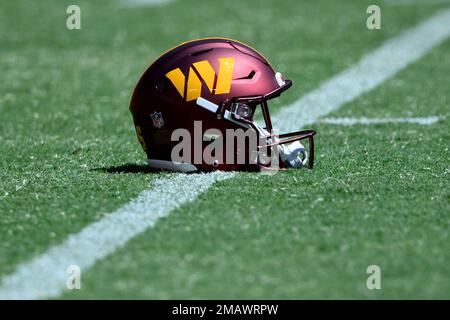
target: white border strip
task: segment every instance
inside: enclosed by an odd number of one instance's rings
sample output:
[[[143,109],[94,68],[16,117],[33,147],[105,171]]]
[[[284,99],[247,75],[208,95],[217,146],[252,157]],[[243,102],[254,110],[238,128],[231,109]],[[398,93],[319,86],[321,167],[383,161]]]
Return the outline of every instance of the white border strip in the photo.
[[[72,264],[78,265],[84,271],[106,256],[123,246],[130,239],[154,226],[158,219],[167,215],[174,209],[195,199],[200,193],[205,191],[217,181],[233,177],[233,173],[214,172],[209,174],[189,175],[178,174],[167,178],[157,179],[152,188],[141,193],[138,198],[114,212],[105,216],[100,220],[88,226],[78,233],[70,236],[61,244],[52,248],[28,262],[19,266],[13,274],[4,277],[0,289],[0,299],[37,299],[57,296],[64,292],[67,274],[65,269]],[[339,74],[282,111],[276,116],[279,127],[288,130],[298,129],[304,125],[315,121],[318,117],[335,110],[347,102],[370,90],[412,62],[423,56],[426,52],[449,36],[450,9],[440,13],[383,45],[373,53],[366,56],[355,66]]]
[[[348,126],[357,125],[364,125],[387,124],[399,124],[404,123],[424,125],[431,125],[439,121],[439,116],[431,116],[429,117],[419,117],[413,118],[409,117],[405,118],[364,118],[366,117],[358,118],[330,118],[320,119],[319,122],[321,123],[337,125],[344,125]]]

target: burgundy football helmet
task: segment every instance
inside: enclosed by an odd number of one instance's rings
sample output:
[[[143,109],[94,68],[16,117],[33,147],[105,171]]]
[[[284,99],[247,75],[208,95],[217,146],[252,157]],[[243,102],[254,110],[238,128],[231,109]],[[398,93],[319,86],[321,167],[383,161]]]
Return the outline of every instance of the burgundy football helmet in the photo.
[[[267,101],[276,97],[292,86],[292,80],[284,80],[281,74],[275,71],[266,59],[254,49],[238,41],[222,38],[208,38],[186,42],[166,52],[145,71],[135,88],[130,105],[138,138],[148,158],[148,162],[151,167],[184,172],[222,170],[233,171],[240,170],[251,171],[275,168],[304,167],[312,168],[314,159],[313,129],[277,135],[272,125]],[[224,148],[226,155],[217,153],[217,156],[203,157],[203,152],[212,144],[220,140],[225,145],[235,145],[225,133],[228,129],[237,130],[249,130],[258,136],[256,152],[250,146],[249,140],[239,147],[230,149]],[[182,160],[174,159],[173,152],[179,143],[180,136],[173,133],[178,129],[183,133],[191,133],[190,150],[178,152]],[[308,139],[309,151],[298,141]],[[260,150],[265,150],[266,160],[262,161]],[[257,115],[259,109],[261,113],[260,120]]]

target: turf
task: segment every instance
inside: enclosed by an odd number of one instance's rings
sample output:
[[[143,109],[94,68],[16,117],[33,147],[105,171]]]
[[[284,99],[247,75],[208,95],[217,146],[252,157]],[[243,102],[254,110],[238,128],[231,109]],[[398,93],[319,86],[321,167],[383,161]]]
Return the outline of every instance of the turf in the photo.
[[[386,125],[345,127],[325,125],[315,126],[320,131],[318,164],[313,172],[291,171],[271,176],[245,174],[233,180],[220,183],[194,203],[186,206],[158,224],[155,228],[138,237],[117,253],[101,262],[86,275],[85,286],[75,297],[152,298],[270,298],[282,299],[303,298],[448,298],[450,294],[448,273],[449,250],[448,145],[448,120],[444,119],[436,125],[424,127],[413,125]],[[445,80],[450,70],[447,53],[450,46],[448,42],[423,60],[373,92],[364,96],[337,112],[337,116],[376,105],[380,99],[377,115],[388,113],[392,106],[415,106],[424,115],[431,105],[434,114],[446,114],[449,102],[441,96],[447,94]],[[381,292],[366,289],[366,267],[373,264],[379,265],[383,273]],[[418,82],[407,81],[431,70],[433,74],[428,91]],[[421,101],[423,95],[429,99]]]
[[[158,175],[149,173],[143,164],[145,158],[134,135],[131,118],[127,107],[132,89],[140,74],[159,53],[186,39],[216,35],[239,39],[263,51],[275,67],[295,81],[295,87],[272,107],[276,109],[314,88],[327,78],[353,64],[364,54],[437,11],[443,5],[383,7],[383,29],[369,32],[365,27],[367,2],[361,1],[319,1],[300,3],[296,1],[229,1],[208,6],[201,2],[175,2],[167,6],[147,8],[121,8],[113,1],[79,1],[82,11],[82,31],[68,31],[65,27],[65,1],[16,1],[0,3],[1,74],[0,116],[0,277],[12,272],[19,265],[124,204],[148,187]],[[448,267],[449,260],[448,119],[444,118],[434,126],[389,125],[342,127],[318,124],[318,162],[314,171],[291,171],[270,177],[248,174],[218,184],[193,203],[183,207],[83,274],[83,290],[61,296],[65,298],[450,298]],[[345,106],[332,116],[448,116],[449,45],[448,41],[423,59],[377,89]],[[370,291],[365,287],[366,267],[371,264],[381,265],[383,277],[381,291]]]

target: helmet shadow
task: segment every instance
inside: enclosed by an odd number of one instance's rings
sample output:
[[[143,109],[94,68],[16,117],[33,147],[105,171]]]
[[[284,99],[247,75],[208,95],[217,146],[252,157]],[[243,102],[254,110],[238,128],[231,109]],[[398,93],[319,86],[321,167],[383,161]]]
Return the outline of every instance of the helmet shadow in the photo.
[[[104,167],[94,168],[90,170],[100,172],[116,174],[142,174],[159,173],[163,172],[163,170],[157,169],[151,167],[146,164],[141,164],[127,163],[127,164],[116,166]]]

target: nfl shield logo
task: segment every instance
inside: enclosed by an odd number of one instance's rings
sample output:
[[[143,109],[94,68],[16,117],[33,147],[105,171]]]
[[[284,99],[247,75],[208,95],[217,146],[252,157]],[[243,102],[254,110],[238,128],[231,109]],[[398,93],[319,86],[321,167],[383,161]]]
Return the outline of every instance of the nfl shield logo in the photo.
[[[164,125],[164,121],[161,112],[153,112],[151,115],[151,116],[153,123],[154,127],[158,128],[162,128]]]

